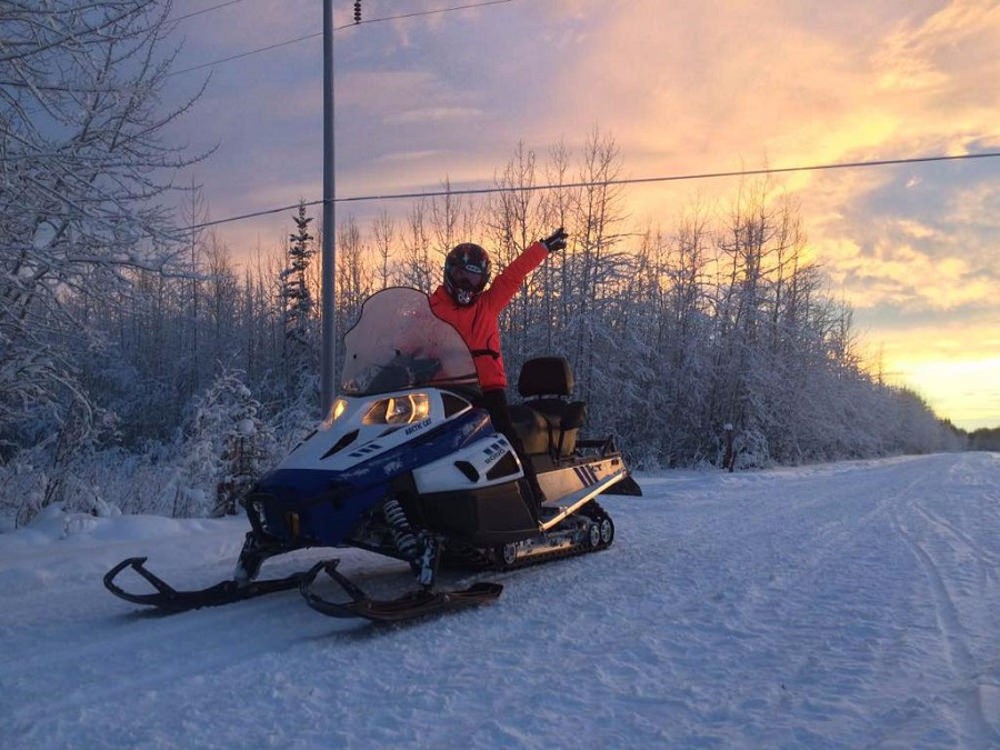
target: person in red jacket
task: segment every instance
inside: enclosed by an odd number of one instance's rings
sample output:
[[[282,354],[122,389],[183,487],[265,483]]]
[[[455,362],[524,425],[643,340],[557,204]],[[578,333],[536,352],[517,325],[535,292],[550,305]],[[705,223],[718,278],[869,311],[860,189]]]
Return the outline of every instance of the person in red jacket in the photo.
[[[443,282],[430,297],[431,310],[440,318],[452,324],[463,338],[473,355],[483,396],[475,405],[488,411],[495,429],[505,435],[521,458],[527,480],[538,504],[545,499],[530,461],[524,455],[522,445],[511,420],[506,393],[507,379],[502,355],[498,319],[500,314],[517,292],[525,278],[544,261],[548,253],[565,249],[568,236],[561,226],[548,237],[532,244],[504,269],[487,289],[491,274],[491,261],[485,249],[474,243],[461,243],[451,250],[445,261]]]

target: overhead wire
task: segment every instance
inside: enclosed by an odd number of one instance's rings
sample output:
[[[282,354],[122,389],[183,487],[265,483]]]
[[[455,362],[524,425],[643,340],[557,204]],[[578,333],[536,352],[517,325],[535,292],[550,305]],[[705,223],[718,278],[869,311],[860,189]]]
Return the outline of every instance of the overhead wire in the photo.
[[[937,155],[892,159],[830,163],[787,167],[769,167],[739,170],[592,181],[583,181],[522,186],[497,186],[482,188],[453,189],[353,196],[332,199],[332,203],[343,203],[430,198],[437,197],[573,189],[606,186],[619,186],[693,180],[756,176],[800,172],[866,168],[913,164],[995,158],[1000,157],[1000,152],[984,152],[973,154],[949,155]],[[258,211],[201,223],[187,228],[192,231],[209,227],[273,214],[295,209],[301,205],[308,207],[324,204],[324,199],[312,201]]]
[[[245,52],[178,70],[170,71],[168,75],[173,76],[215,66],[227,62],[251,56],[263,52],[268,51],[318,37],[323,35],[323,31],[308,34],[297,38],[287,40],[263,47],[258,48]]]
[[[245,1],[243,0],[227,0],[227,1],[205,8],[187,13],[186,14],[168,19],[170,23],[178,22],[200,15],[207,13],[232,5]]]
[[[482,0],[478,2],[440,8],[361,20],[334,27],[334,31],[339,31],[361,25],[379,23],[396,20],[441,14],[464,10],[508,3],[513,0]],[[218,65],[322,36],[324,32],[318,31],[294,38],[250,50],[226,57],[177,70],[170,71],[169,76],[178,75]],[[227,2],[185,15],[172,20],[179,21],[189,17],[221,8],[244,0],[230,0]]]

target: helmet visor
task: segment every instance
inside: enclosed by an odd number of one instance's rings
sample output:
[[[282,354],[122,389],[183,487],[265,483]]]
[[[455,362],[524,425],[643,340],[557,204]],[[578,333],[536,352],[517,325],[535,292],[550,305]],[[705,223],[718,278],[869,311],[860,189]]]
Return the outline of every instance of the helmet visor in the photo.
[[[471,266],[458,266],[451,270],[451,278],[453,283],[457,288],[473,290],[480,290],[485,285],[486,277],[485,273],[477,267]]]

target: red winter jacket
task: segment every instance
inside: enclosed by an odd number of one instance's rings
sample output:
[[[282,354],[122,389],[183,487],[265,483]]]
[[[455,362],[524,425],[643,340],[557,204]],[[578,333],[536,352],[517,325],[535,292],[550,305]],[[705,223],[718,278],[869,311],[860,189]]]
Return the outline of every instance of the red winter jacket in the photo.
[[[458,305],[442,284],[430,297],[431,310],[440,318],[452,324],[461,335],[473,353],[480,385],[483,390],[506,389],[507,381],[500,346],[498,319],[501,312],[517,292],[527,275],[541,264],[549,253],[541,242],[535,242],[505,268],[485,291],[476,297],[472,304],[464,306]]]

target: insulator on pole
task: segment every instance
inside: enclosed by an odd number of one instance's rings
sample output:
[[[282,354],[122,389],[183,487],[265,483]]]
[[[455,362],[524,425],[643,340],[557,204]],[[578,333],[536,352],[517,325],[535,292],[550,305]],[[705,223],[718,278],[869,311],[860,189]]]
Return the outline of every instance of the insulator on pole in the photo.
[[[354,7],[354,24],[360,24],[362,18],[361,11],[361,0],[355,0]]]

